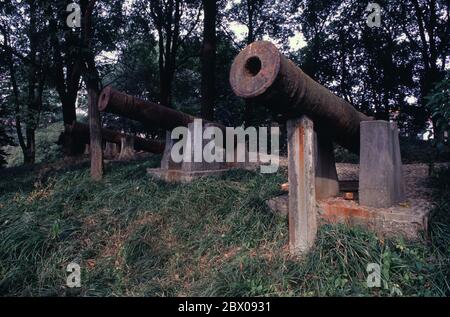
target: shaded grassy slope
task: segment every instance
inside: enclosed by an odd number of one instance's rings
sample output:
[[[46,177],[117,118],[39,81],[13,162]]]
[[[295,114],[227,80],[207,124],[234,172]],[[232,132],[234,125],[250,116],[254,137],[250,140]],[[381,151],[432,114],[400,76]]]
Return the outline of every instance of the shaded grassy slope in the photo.
[[[287,221],[272,215],[263,201],[279,193],[279,184],[285,180],[285,170],[273,176],[245,171],[233,171],[220,178],[207,178],[183,185],[173,185],[154,180],[146,175],[145,168],[158,165],[156,159],[108,166],[105,180],[100,183],[90,182],[87,168],[82,165],[67,171],[50,172],[44,177],[37,178],[37,170],[22,169],[2,171],[0,179],[0,295],[160,296],[200,295],[247,296],[315,296],[366,295],[389,296],[395,286],[404,295],[449,295],[449,251],[450,232],[448,222],[450,172],[442,173],[435,183],[438,206],[431,225],[432,239],[427,241],[380,240],[371,233],[361,229],[342,226],[325,226],[320,229],[315,249],[304,259],[292,258],[287,253]],[[381,264],[386,288],[370,289],[366,287],[366,265],[371,262]],[[72,261],[80,263],[82,270],[82,289],[70,289],[65,286],[66,276],[65,267]]]

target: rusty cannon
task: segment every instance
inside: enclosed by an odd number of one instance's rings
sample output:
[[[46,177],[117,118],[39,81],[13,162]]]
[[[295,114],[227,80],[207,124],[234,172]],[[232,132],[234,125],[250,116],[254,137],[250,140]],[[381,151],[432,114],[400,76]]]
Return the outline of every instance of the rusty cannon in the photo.
[[[216,162],[197,162],[194,157],[194,150],[198,145],[194,139],[198,132],[197,129],[200,119],[196,117],[150,101],[143,100],[116,90],[109,86],[101,91],[98,102],[98,107],[100,111],[110,113],[121,116],[140,122],[149,128],[161,128],[166,130],[166,139],[164,152],[161,161],[161,168],[154,168],[146,170],[151,176],[172,182],[188,182],[198,177],[220,174],[242,163]],[[175,162],[172,157],[172,149],[176,142],[172,139],[171,134],[172,130],[179,127],[186,127],[192,137],[188,137],[185,142],[190,142],[190,146],[185,146],[190,149],[185,156],[191,158],[180,162]],[[208,127],[218,127],[222,132],[226,132],[225,126],[214,122],[203,120],[199,129],[201,138]],[[201,148],[209,142],[216,142],[212,137],[207,140],[203,138]]]
[[[167,130],[171,130],[182,125],[186,127],[196,119],[196,117],[156,103],[138,98],[118,91],[107,85],[101,92],[99,97],[98,106],[99,110],[128,118],[140,122],[148,127],[159,127]],[[205,123],[209,123],[224,130],[226,128],[221,125],[204,120]]]
[[[273,43],[265,41],[258,41],[251,44],[241,51],[232,64],[230,75],[230,83],[233,90],[236,95],[245,99],[253,100],[255,104],[267,104],[272,110],[289,118],[294,118],[305,115],[312,119],[321,133],[327,135],[339,144],[356,153],[359,149],[360,125],[361,121],[368,121],[372,119],[356,110],[351,104],[334,94],[311,78],[292,62],[281,54]]]
[[[102,128],[102,137],[104,141],[121,145],[124,139],[128,138],[132,138],[134,142],[134,151],[142,151],[157,154],[163,153],[165,144],[163,142],[130,135],[106,128]],[[77,122],[76,122],[67,127],[67,132],[75,136],[78,141],[87,144],[90,142],[89,134],[90,136],[89,125]]]
[[[251,44],[238,54],[233,63],[230,72],[230,84],[236,95],[252,102],[253,106],[268,106],[271,110],[287,119],[288,167],[289,192],[287,203],[289,218],[289,241],[291,251],[295,253],[307,252],[312,246],[316,236],[319,215],[323,215],[325,210],[317,211],[318,202],[329,202],[330,218],[343,219],[355,216],[348,214],[348,209],[335,205],[340,192],[334,157],[333,141],[360,155],[358,189],[359,205],[377,208],[390,208],[405,200],[398,132],[397,125],[393,122],[374,120],[356,110],[352,105],[312,79],[291,61],[282,55],[273,43],[265,41],[259,41]]]

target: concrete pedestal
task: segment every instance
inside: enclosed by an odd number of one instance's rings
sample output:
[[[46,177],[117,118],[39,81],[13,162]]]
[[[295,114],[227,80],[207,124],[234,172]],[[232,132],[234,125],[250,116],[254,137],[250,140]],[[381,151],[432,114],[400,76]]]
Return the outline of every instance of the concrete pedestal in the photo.
[[[405,194],[397,124],[385,121],[366,121],[361,123],[360,148],[359,196],[360,205],[364,206],[380,208],[387,208],[405,201]]]
[[[307,252],[313,246],[317,232],[317,218],[315,184],[314,135],[313,122],[304,115],[301,119],[287,121],[288,146],[288,161],[289,197],[289,240],[290,252],[294,254],[299,254]]]
[[[314,133],[315,138],[314,143],[315,175],[315,187],[316,199],[323,199],[333,197],[339,194],[339,183],[336,168],[333,144],[330,140],[322,137],[316,133]]]
[[[105,158],[112,159],[116,158],[119,153],[117,144],[109,142],[106,142],[105,147],[104,154]]]
[[[213,138],[209,139],[204,139],[202,138],[204,130],[205,129],[213,125],[206,123],[203,126],[203,130],[198,126],[192,123],[187,126],[191,136],[191,146],[187,146],[187,150],[191,152],[188,154],[190,159],[187,161],[183,161],[181,168],[182,171],[187,172],[213,171],[218,170],[225,170],[231,166],[225,162],[225,152],[223,148],[220,149],[220,156],[223,162],[215,162],[217,161],[210,162],[206,162],[203,156],[203,150],[207,144],[215,144]],[[197,142],[197,139],[202,140],[202,142]],[[200,138],[196,137],[200,134]]]
[[[165,147],[161,161],[161,169],[164,170],[180,170],[181,168],[182,163],[174,162],[171,157],[171,151],[173,146],[175,142],[171,137],[171,134],[168,130],[166,133]]]
[[[218,175],[222,174],[227,171],[234,168],[246,168],[247,163],[225,162],[225,153],[223,152],[223,162],[207,162],[203,156],[203,152],[206,144],[213,145],[213,138],[207,139],[202,138],[204,130],[212,125],[207,123],[203,124],[203,130],[198,124],[192,123],[187,126],[190,133],[189,145],[186,143],[183,150],[187,152],[182,162],[173,162],[171,155],[172,148],[177,141],[171,140],[171,132],[168,131],[166,135],[166,145],[161,164],[161,168],[157,168],[147,169],[148,174],[154,177],[170,182],[189,182],[202,177]],[[200,134],[200,138],[196,137]],[[201,139],[201,143],[197,141]]]
[[[119,160],[128,160],[133,159],[135,155],[134,148],[134,138],[131,136],[123,136],[121,139],[121,148],[119,156]]]

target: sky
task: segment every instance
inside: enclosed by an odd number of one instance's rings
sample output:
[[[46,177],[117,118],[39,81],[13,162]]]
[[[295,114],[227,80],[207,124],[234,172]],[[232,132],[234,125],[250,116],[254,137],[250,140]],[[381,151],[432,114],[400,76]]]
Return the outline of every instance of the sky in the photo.
[[[297,31],[293,37],[289,38],[289,42],[290,50],[292,51],[296,51],[306,46],[307,44],[302,33]],[[246,38],[248,32],[248,28],[244,25],[240,24],[237,22],[231,22],[230,24],[230,28],[236,37],[237,40],[242,41]],[[269,36],[264,36],[264,40],[270,40]]]

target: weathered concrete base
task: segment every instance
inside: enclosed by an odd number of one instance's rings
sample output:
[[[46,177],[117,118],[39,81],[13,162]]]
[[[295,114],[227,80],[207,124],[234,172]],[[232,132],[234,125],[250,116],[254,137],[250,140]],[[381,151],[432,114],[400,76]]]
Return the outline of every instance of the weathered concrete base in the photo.
[[[159,179],[169,182],[179,182],[186,183],[198,178],[210,176],[220,175],[232,169],[255,169],[255,163],[248,162],[249,154],[247,148],[245,154],[245,162],[237,162],[237,154],[235,150],[234,162],[225,162],[226,158],[224,150],[218,152],[217,157],[213,162],[204,162],[203,153],[205,146],[211,146],[211,149],[214,148],[214,138],[207,139],[203,139],[203,131],[201,126],[197,125],[193,122],[187,126],[191,137],[184,140],[183,149],[187,153],[182,153],[184,156],[182,162],[175,162],[172,158],[171,152],[173,147],[177,142],[171,139],[171,133],[167,130],[165,148],[161,162],[161,168],[147,169],[148,174]],[[212,125],[207,123],[202,126],[204,130]],[[197,141],[197,135],[201,135],[201,142]],[[224,162],[215,162],[223,159]]]
[[[384,208],[392,206],[405,200],[405,193],[397,125],[394,122],[380,121],[371,121],[361,122],[360,161],[359,186],[359,197],[361,205],[379,208]]]
[[[175,142],[171,139],[171,134],[168,130],[166,133],[165,147],[161,161],[161,169],[168,170],[180,170],[182,165],[181,163],[174,162],[171,158],[171,154],[172,146],[173,146]]]
[[[149,175],[161,180],[168,182],[174,182],[187,183],[199,178],[211,176],[218,176],[230,170],[229,169],[215,170],[192,171],[174,170],[169,170],[158,168],[150,168],[146,170]]]
[[[134,144],[134,138],[131,136],[125,136],[121,138],[121,148],[120,153],[118,159],[121,160],[130,160],[134,158],[135,157]]]
[[[117,144],[109,142],[106,142],[104,150],[104,154],[105,158],[112,159],[118,156],[120,152]]]
[[[348,201],[341,198],[329,198],[331,199],[319,200],[317,203],[317,215],[321,223],[344,223],[351,226],[361,226],[372,230],[381,236],[389,237],[396,236],[402,236],[408,239],[415,239],[419,238],[422,232],[427,232],[428,216],[431,209],[429,205],[425,205],[421,207],[406,205],[398,205],[388,208],[372,208],[359,205],[356,201]],[[279,216],[286,217],[289,211],[288,195],[282,195],[269,200],[267,204],[272,211]]]

